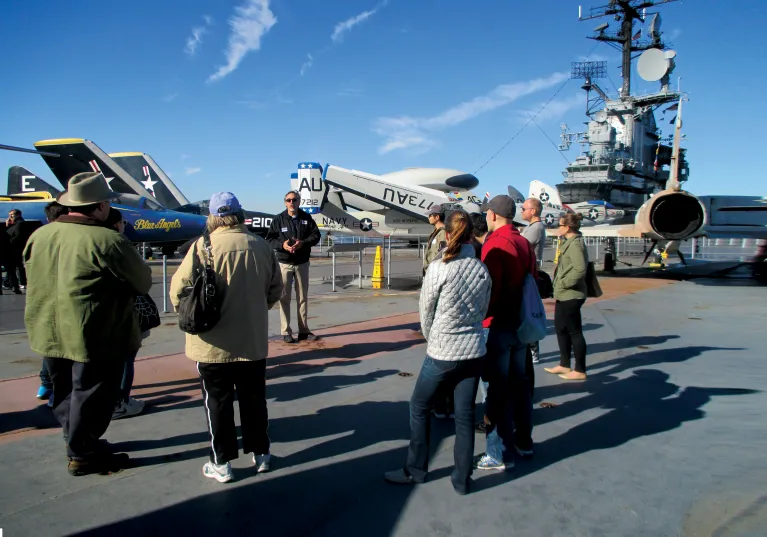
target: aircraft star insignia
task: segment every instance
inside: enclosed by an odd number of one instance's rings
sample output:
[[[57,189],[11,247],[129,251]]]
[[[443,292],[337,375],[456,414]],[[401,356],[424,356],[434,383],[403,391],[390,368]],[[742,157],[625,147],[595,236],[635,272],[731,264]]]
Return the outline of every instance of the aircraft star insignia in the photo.
[[[542,191],[539,197],[541,201],[545,203],[549,201],[550,197],[549,194],[544,191],[543,193]]]
[[[589,219],[594,220],[595,220],[598,218],[599,214],[597,209],[595,208],[591,208],[588,214]]]
[[[158,181],[153,181],[149,176],[146,181],[142,181],[142,185],[146,188],[146,190],[150,192],[154,195],[154,185],[158,183]]]
[[[554,221],[554,216],[551,214],[547,214],[545,218],[545,223],[546,221],[547,226],[549,226],[553,225]]]
[[[363,218],[360,222],[360,229],[363,231],[367,232],[372,230],[373,228],[373,223],[371,219],[369,218]]]

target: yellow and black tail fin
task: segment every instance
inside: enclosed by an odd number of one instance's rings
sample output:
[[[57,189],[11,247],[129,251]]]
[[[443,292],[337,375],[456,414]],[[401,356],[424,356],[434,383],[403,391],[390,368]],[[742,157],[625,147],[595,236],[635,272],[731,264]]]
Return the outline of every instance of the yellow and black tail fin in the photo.
[[[104,151],[91,141],[85,139],[69,138],[45,140],[34,143],[35,147],[39,150],[58,154],[58,157],[46,156],[42,157],[66,190],[70,178],[79,173],[96,171],[103,173],[111,189],[116,192],[123,194],[137,194],[157,202],[154,196],[129,174],[110,158]]]
[[[61,191],[52,186],[36,175],[25,168],[20,166],[9,167],[8,174],[7,194],[12,196],[40,192],[45,192],[49,193],[55,198]]]

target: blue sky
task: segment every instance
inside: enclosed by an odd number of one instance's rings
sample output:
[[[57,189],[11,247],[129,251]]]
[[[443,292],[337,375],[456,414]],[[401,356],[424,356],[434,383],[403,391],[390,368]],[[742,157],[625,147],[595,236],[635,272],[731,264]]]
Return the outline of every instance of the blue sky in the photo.
[[[473,172],[522,128],[528,111],[538,109],[561,87],[571,64],[594,50],[591,59],[607,59],[612,81],[601,81],[607,91],[620,84],[618,53],[584,38],[603,20],[577,22],[578,4],[591,8],[606,3],[601,0],[555,0],[544,2],[429,0],[407,1],[213,0],[105,2],[37,0],[5,3],[0,28],[1,106],[0,143],[29,147],[40,139],[74,137],[91,139],[107,152],[142,151],[151,154],[191,200],[203,199],[218,190],[233,190],[249,210],[281,211],[281,196],[289,186],[288,177],[299,161],[317,161],[381,174],[413,166],[446,167]],[[760,102],[767,79],[763,66],[767,45],[760,36],[767,18],[767,1],[689,0],[662,6],[663,30],[678,52],[675,76],[682,76],[682,88],[691,95],[683,113],[691,175],[686,187],[698,194],[765,194],[762,130],[767,114]],[[530,180],[558,183],[566,160],[532,123],[480,172],[478,192],[502,193],[509,183],[526,193]],[[556,144],[562,121],[577,131],[583,127],[585,98],[578,81],[570,80],[536,121]],[[0,151],[0,170],[18,163],[57,185],[40,156]],[[634,77],[634,88],[641,92],[654,87]],[[576,145],[564,156],[575,159]],[[666,121],[663,134],[672,133]]]

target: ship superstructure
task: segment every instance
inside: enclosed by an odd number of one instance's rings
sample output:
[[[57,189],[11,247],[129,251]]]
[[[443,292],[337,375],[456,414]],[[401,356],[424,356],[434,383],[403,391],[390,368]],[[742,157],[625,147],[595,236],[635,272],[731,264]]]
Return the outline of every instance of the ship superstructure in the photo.
[[[624,209],[636,209],[654,193],[664,189],[669,176],[668,166],[672,155],[671,137],[662,138],[654,113],[661,107],[664,113],[674,113],[680,99],[680,91],[670,88],[670,75],[674,68],[676,53],[668,48],[662,37],[660,13],[647,13],[647,9],[678,0],[611,0],[608,5],[590,9],[588,14],[579,13],[579,21],[610,17],[620,25],[615,33],[608,33],[610,23],[599,24],[590,39],[603,42],[620,50],[622,54],[622,85],[617,98],[610,98],[595,81],[606,77],[606,61],[573,62],[570,76],[584,80],[583,88],[586,92],[586,113],[589,119],[586,132],[571,132],[563,123],[560,150],[568,150],[573,142],[581,144],[583,152],[563,171],[564,181],[556,186],[564,204],[602,199]],[[660,83],[659,91],[641,95],[631,95],[631,75],[632,61],[638,57],[637,70],[644,80]],[[690,167],[685,158],[685,150],[681,148],[678,175],[680,182],[687,181]],[[646,36],[642,35],[644,28],[634,28],[641,25],[647,27]]]

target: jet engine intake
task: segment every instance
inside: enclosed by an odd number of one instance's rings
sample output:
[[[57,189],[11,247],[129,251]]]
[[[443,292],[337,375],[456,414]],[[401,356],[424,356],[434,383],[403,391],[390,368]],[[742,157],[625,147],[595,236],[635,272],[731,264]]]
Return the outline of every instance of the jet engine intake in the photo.
[[[665,190],[656,194],[641,207],[638,213],[636,222],[643,233],[654,235],[659,239],[676,240],[684,240],[694,235],[703,228],[706,218],[706,211],[698,198],[692,194],[682,190]]]

